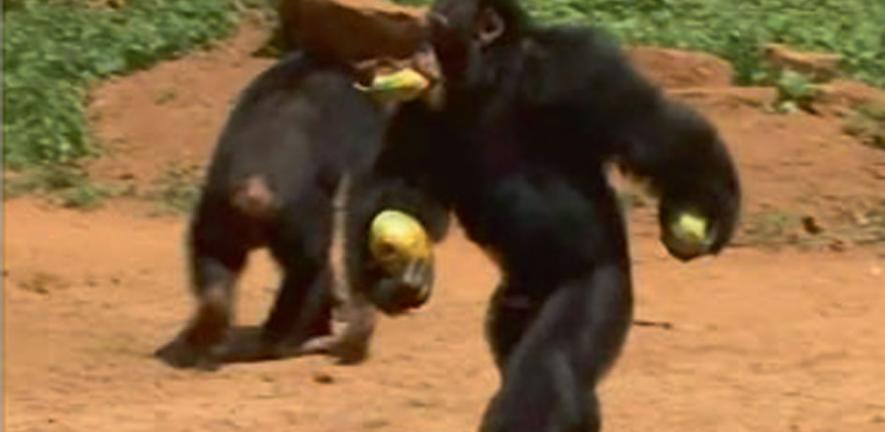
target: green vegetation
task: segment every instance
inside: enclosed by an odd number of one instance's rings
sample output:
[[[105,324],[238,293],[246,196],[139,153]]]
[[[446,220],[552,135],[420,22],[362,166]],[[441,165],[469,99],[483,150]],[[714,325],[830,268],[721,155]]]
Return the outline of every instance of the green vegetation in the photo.
[[[86,6],[98,2],[63,0],[22,0],[5,3],[3,55],[4,59],[4,160],[7,167],[22,167],[42,163],[66,162],[95,152],[84,114],[84,104],[89,86],[102,78],[144,68],[160,60],[170,58],[228,34],[235,26],[237,15],[233,2],[225,0],[131,0],[118,9]]]
[[[858,78],[881,86],[885,84],[885,18],[885,2],[877,0],[745,0],[737,2],[732,0],[524,0],[540,18],[562,21],[587,21],[603,26],[627,41],[701,50],[717,54],[733,62],[739,82],[752,83],[769,78],[762,61],[762,47],[769,42],[778,42],[805,49],[814,49],[843,54],[844,70]]]
[[[238,18],[238,8],[269,4],[266,0],[17,0],[4,2],[4,75],[4,166],[15,168],[70,161],[97,152],[83,113],[89,87],[102,78],[136,70],[206,44],[231,32]],[[549,22],[579,22],[600,25],[628,42],[710,51],[730,60],[735,66],[740,83],[776,83],[784,92],[785,99],[802,103],[807,97],[802,81],[771,75],[764,67],[762,48],[768,42],[782,42],[796,47],[837,52],[844,56],[844,70],[859,79],[885,87],[885,2],[878,0],[681,0],[522,0],[535,16]],[[402,3],[419,4],[430,0],[397,0]],[[162,96],[162,102],[171,101],[176,95]]]
[[[774,84],[778,92],[777,101],[775,101],[775,110],[779,112],[794,112],[800,110],[814,112],[813,103],[820,95],[820,91],[807,76],[790,70],[784,70],[776,80]]]
[[[156,214],[169,214],[190,213],[193,208],[199,200],[203,169],[196,165],[169,164],[165,169],[160,178],[156,180],[153,189],[146,194],[145,198],[155,201],[161,205]]]
[[[26,194],[34,194],[67,208],[75,208],[83,210],[92,210],[100,207],[105,199],[113,195],[112,191],[107,188],[96,185],[89,179],[88,175],[82,168],[72,164],[57,164],[43,166],[39,169],[34,169],[24,173],[4,178],[4,194],[9,197],[14,197]]]
[[[845,132],[858,138],[863,142],[871,146],[885,150],[885,103],[878,102],[871,102],[861,106],[848,118],[844,128]]]
[[[799,48],[835,52],[843,55],[844,70],[859,79],[885,87],[885,2],[878,0],[598,0],[522,0],[536,17],[551,22],[567,22],[588,23],[606,28],[624,41],[712,52],[733,62],[739,83],[755,83],[772,80],[762,61],[762,46],[772,42],[784,43]],[[415,0],[400,0],[401,3],[428,3]]]
[[[99,183],[89,177],[89,173],[75,162],[71,163],[44,164],[19,172],[6,172],[3,183],[5,197],[13,198],[25,195],[31,195],[39,197],[47,202],[67,208],[90,210],[101,208],[107,199],[123,197],[157,204],[151,215],[174,215],[190,213],[199,198],[203,170],[201,166],[170,163],[147,189],[141,190],[134,184],[118,183]]]

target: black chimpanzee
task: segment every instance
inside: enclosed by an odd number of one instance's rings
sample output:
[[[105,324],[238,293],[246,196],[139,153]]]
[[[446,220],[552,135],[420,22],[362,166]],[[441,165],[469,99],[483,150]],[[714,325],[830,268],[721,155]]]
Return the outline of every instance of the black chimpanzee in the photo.
[[[601,418],[595,387],[618,356],[627,335],[632,313],[631,266],[624,225],[615,194],[605,175],[608,162],[648,179],[659,196],[659,220],[662,240],[671,254],[682,261],[720,252],[732,236],[738,216],[741,192],[736,168],[716,128],[692,109],[668,98],[634,69],[615,42],[597,30],[581,27],[544,27],[532,22],[515,0],[437,0],[431,8],[431,37],[446,87],[445,106],[436,112],[417,102],[404,106],[391,121],[384,146],[373,171],[358,180],[348,216],[348,261],[355,286],[368,289],[368,297],[387,313],[403,308],[388,303],[388,276],[374,268],[365,240],[371,219],[383,209],[394,209],[414,215],[436,242],[446,234],[449,209],[455,212],[470,239],[487,250],[505,275],[492,297],[486,331],[503,382],[483,417],[482,432],[580,432],[600,430]],[[685,214],[704,221],[704,241],[689,243],[677,231]]]
[[[347,363],[363,360],[374,325],[374,309],[356,291],[345,306],[347,326],[343,334],[332,335],[333,294],[329,252],[334,228],[333,203],[337,193],[348,191],[341,184],[346,175],[368,169],[378,153],[388,116],[370,97],[354,88],[352,71],[344,65],[323,62],[295,52],[263,72],[243,91],[220,136],[191,224],[188,238],[190,271],[198,307],[190,324],[172,341],[156,353],[173,366],[212,368],[223,362],[257,360],[314,352],[330,352]],[[244,268],[251,249],[266,246],[285,273],[276,300],[260,331],[231,332],[235,280]]]

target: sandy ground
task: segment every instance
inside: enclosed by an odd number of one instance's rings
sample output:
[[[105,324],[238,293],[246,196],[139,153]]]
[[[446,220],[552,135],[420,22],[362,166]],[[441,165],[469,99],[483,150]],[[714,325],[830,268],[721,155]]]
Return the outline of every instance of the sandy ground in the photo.
[[[456,231],[439,249],[439,284],[434,299],[421,312],[394,320],[381,319],[370,360],[357,367],[341,367],[322,357],[228,366],[214,373],[173,370],[150,356],[179,329],[192,306],[186,289],[182,245],[185,215],[154,216],[143,200],[114,199],[93,213],[60,209],[31,197],[4,202],[5,427],[10,431],[327,431],[456,432],[473,430],[498,380],[482,337],[482,317],[497,274],[488,261]],[[633,327],[623,358],[601,388],[607,431],[642,431],[865,432],[885,429],[885,246],[859,246],[845,236],[870,203],[885,198],[885,153],[864,147],[840,132],[839,122],[827,117],[765,114],[757,105],[769,90],[724,89],[676,89],[720,124],[740,164],[747,193],[747,216],[776,212],[813,218],[825,230],[822,242],[805,232],[789,233],[806,247],[757,247],[750,232],[743,232],[737,246],[720,257],[683,265],[668,257],[657,241],[651,205],[630,214],[638,319],[661,325]],[[203,165],[237,90],[270,62],[247,56],[266,33],[248,27],[230,41],[207,51],[111,82],[95,90],[91,111],[96,132],[110,152],[89,168],[95,179],[146,188],[174,164]],[[277,275],[266,255],[257,253],[240,286],[239,321],[259,323],[270,304]]]

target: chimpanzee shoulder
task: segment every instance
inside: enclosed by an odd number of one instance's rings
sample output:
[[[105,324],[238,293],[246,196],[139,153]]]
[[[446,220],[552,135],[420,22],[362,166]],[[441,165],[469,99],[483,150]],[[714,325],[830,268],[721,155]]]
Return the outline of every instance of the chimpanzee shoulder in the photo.
[[[523,60],[523,68],[520,80],[524,102],[540,106],[581,104],[586,113],[588,108],[602,116],[646,103],[653,103],[660,97],[659,92],[634,66],[616,39],[602,29],[583,27],[540,27],[532,29],[520,43],[519,49]]]

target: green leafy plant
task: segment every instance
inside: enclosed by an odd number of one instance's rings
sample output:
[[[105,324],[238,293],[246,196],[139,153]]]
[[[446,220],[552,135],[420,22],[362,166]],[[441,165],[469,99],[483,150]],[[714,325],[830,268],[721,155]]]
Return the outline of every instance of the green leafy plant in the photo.
[[[90,85],[103,78],[146,67],[227,35],[233,28],[243,7],[268,7],[272,0],[135,0],[112,2],[114,7],[95,7],[90,0],[9,0],[4,2],[3,80],[4,98],[4,162],[7,167],[23,167],[43,162],[59,163],[98,153],[85,121],[84,106]],[[865,0],[748,0],[737,2],[730,0],[522,0],[532,14],[546,22],[579,22],[602,26],[627,42],[702,50],[722,56],[734,65],[738,82],[776,84],[764,65],[762,47],[771,41],[798,47],[842,54],[844,70],[853,77],[885,87],[885,2]],[[402,3],[427,4],[426,0],[397,0]]]
[[[863,142],[874,147],[885,150],[885,102],[872,102],[859,106],[854,113],[847,118],[843,128],[845,132],[860,139]]]
[[[813,103],[820,95],[820,91],[812,82],[808,77],[796,72],[785,70],[780,75],[775,84],[778,94],[775,104],[775,110],[782,112],[794,112],[800,110],[814,112]]]
[[[32,194],[41,196],[64,207],[88,210],[100,207],[105,199],[110,197],[114,194],[110,189],[96,184],[90,180],[87,173],[79,166],[72,164],[46,164],[33,167],[25,173],[5,178],[4,183],[4,194],[8,197],[14,197],[26,194]]]
[[[160,60],[167,59],[226,35],[234,28],[237,16],[231,0],[146,0],[130,1],[120,8],[90,7],[87,1],[20,0],[5,3],[3,56],[4,60],[4,161],[7,167],[25,167],[44,162],[57,163],[96,154],[96,148],[87,128],[84,110],[88,87],[99,79],[147,67]]]
[[[199,198],[203,172],[201,167],[197,165],[188,165],[172,164],[167,166],[162,175],[158,178],[152,191],[148,194],[148,198],[158,201],[162,208],[162,213],[186,213],[191,211]]]
[[[852,76],[876,85],[885,86],[885,13],[885,2],[873,0],[712,0],[521,0],[534,16],[548,22],[569,22],[589,24],[603,27],[629,43],[640,43],[711,52],[729,60],[734,66],[738,83],[753,84],[769,78],[763,59],[763,47],[770,42],[784,43],[802,49],[811,49],[840,53],[844,58],[844,69]],[[409,0],[400,3],[429,3]]]

